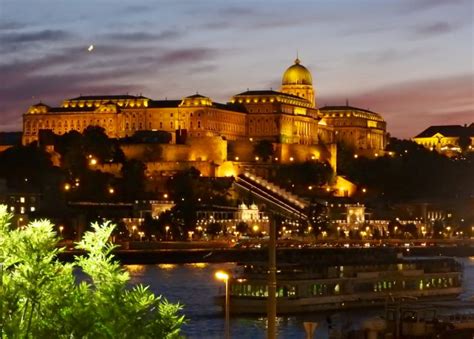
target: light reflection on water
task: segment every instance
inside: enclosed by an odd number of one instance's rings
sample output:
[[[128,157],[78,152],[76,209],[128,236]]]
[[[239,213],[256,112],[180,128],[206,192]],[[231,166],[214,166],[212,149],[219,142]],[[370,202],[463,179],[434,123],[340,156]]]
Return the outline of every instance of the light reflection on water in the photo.
[[[220,308],[213,304],[213,297],[223,293],[223,283],[214,279],[214,273],[218,270],[234,271],[237,265],[233,263],[215,264],[197,263],[192,264],[129,265],[125,266],[129,272],[133,284],[140,283],[149,286],[154,293],[162,295],[171,302],[179,302],[184,306],[183,311],[189,321],[184,327],[184,334],[189,338],[224,338],[224,319]],[[303,322],[308,321],[314,321],[320,324],[315,333],[315,338],[327,338],[327,314],[318,313],[284,317],[279,317],[277,321],[279,338],[305,338]],[[231,338],[266,338],[266,317],[242,317],[231,317]],[[365,309],[361,311],[355,311],[344,313],[331,313],[333,319],[344,325],[346,330],[359,323],[365,318],[379,315],[381,310]],[[467,299],[474,295],[474,257],[460,259],[464,266],[464,275],[463,279],[464,291],[460,299]]]

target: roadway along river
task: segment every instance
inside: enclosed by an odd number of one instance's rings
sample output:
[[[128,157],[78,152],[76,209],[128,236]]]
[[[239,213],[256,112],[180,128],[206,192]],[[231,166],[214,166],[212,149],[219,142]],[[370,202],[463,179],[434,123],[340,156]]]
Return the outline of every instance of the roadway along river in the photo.
[[[141,283],[150,286],[151,290],[166,297],[169,301],[179,302],[184,305],[183,312],[189,320],[184,327],[184,334],[189,338],[224,338],[224,317],[219,308],[213,304],[213,297],[223,291],[223,283],[214,279],[214,272],[220,269],[231,270],[236,266],[232,263],[214,264],[196,263],[198,264],[183,264],[173,265],[169,264],[151,265],[125,265],[132,278],[132,283]],[[315,339],[327,338],[327,314],[307,314],[298,316],[282,317],[278,318],[278,338],[304,338],[303,321],[315,321],[321,324],[315,334]],[[231,338],[266,338],[265,318],[239,317],[231,317]],[[464,266],[464,275],[463,280],[464,292],[459,299],[466,299],[474,295],[474,257],[460,259]],[[331,313],[334,320],[346,326],[350,324],[358,324],[362,319],[380,314],[382,310],[354,311],[336,314]],[[459,312],[474,311],[474,310],[458,310]]]

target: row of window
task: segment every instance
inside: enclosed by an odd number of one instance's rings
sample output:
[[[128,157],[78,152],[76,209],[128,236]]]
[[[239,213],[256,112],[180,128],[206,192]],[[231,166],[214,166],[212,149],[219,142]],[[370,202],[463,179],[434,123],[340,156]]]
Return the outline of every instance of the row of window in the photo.
[[[268,297],[268,286],[264,285],[242,284],[231,284],[231,294],[235,296],[258,297]],[[281,286],[277,286],[276,293],[276,297],[295,297],[297,293],[297,288],[293,285],[285,285]]]

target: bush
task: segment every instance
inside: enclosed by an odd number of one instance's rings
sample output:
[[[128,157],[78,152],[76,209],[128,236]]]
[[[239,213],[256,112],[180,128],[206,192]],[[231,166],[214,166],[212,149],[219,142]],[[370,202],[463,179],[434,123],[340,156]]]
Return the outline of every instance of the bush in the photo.
[[[178,314],[181,308],[180,304],[172,304],[150,292],[147,287],[139,285],[132,288],[128,286],[129,276],[114,259],[111,253],[114,247],[108,240],[114,228],[110,223],[92,225],[93,231],[85,233],[82,241],[77,244],[77,248],[86,251],[84,256],[76,257],[73,263],[63,263],[58,260],[58,255],[62,250],[57,247],[58,238],[51,223],[47,220],[32,221],[24,230],[10,228],[9,221],[11,217],[4,206],[0,206],[0,337],[17,338],[178,338],[184,318]],[[76,270],[82,271],[87,277],[81,281],[76,281]]]

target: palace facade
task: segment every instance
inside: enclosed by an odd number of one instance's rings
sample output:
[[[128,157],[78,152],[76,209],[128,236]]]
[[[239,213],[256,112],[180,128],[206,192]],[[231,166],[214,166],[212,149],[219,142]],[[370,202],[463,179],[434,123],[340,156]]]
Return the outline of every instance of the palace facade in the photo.
[[[423,146],[428,149],[435,150],[440,153],[450,156],[458,155],[465,147],[467,151],[474,151],[474,123],[472,123],[468,126],[467,124],[463,126],[459,125],[452,125],[430,126],[412,139],[416,143]]]
[[[102,126],[110,138],[123,138],[143,130],[159,130],[174,133],[185,131],[186,135],[193,137],[221,137],[227,140],[269,140],[277,144],[326,145],[341,141],[360,149],[382,151],[385,147],[385,123],[379,114],[353,107],[329,107],[317,108],[311,72],[297,60],[284,72],[280,91],[266,90],[248,91],[234,95],[226,104],[214,102],[210,97],[198,94],[187,96],[179,100],[154,100],[143,96],[121,95],[83,96],[64,100],[60,107],[51,107],[42,103],[31,106],[23,116],[23,143],[27,144],[38,140],[40,130],[49,130],[60,135],[73,130],[80,132],[90,125]]]

